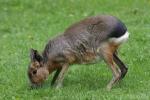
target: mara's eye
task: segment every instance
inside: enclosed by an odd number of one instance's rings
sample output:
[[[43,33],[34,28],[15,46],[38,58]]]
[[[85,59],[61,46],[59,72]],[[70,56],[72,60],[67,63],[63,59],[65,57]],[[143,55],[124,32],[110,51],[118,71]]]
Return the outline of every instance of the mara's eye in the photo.
[[[34,70],[33,73],[34,76],[37,72],[37,70]]]

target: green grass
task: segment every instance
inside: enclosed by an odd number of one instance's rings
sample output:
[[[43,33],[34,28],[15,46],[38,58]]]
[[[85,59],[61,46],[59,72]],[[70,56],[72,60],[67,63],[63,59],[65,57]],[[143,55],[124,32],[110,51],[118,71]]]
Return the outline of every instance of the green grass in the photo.
[[[0,0],[0,99],[2,100],[6,99],[11,100],[22,100],[24,99],[29,100],[33,99],[64,100],[107,100],[121,100],[119,99],[128,100],[149,100],[150,98],[150,10],[150,0],[116,0],[112,1],[108,0]],[[64,80],[64,87],[58,90],[53,89],[50,87],[50,83],[52,76],[50,74],[50,79],[46,82],[43,88],[31,90],[29,89],[28,84],[27,69],[29,61],[29,49],[34,48],[42,51],[46,43],[49,39],[54,37],[58,35],[66,29],[70,24],[88,16],[98,15],[99,14],[108,14],[113,15],[121,19],[125,23],[128,28],[128,31],[131,33],[129,41],[120,48],[120,55],[123,60],[128,66],[129,70],[126,77],[119,83],[109,92],[105,88],[107,84],[111,78],[111,72],[106,66],[103,62],[98,64],[90,65],[75,65],[71,66]]]

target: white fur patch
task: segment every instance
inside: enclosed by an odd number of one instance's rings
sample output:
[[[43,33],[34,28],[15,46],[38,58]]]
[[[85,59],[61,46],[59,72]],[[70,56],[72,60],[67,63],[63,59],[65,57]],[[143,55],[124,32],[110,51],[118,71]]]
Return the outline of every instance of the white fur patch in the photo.
[[[110,41],[116,43],[117,44],[121,44],[127,41],[129,37],[129,35],[128,30],[124,35],[118,38],[111,38]]]

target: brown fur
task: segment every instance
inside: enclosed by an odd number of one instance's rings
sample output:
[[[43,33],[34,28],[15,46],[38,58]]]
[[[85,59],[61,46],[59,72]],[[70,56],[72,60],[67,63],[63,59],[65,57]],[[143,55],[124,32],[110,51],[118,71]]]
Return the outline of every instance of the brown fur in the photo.
[[[117,81],[119,80],[122,75],[124,77],[127,71],[125,66],[121,60],[120,60],[116,54],[115,54],[120,44],[116,44],[115,42],[109,40],[112,38],[117,38],[122,36],[126,31],[127,30],[125,26],[121,21],[116,18],[112,16],[103,15],[101,16],[96,16],[87,18],[70,26],[63,34],[49,41],[45,47],[45,48],[42,54],[39,54],[37,50],[31,49],[31,51],[30,55],[31,61],[28,70],[28,74],[30,81],[33,85],[38,85],[43,83],[44,81],[48,76],[50,74],[54,71],[56,71],[51,84],[57,86],[55,87],[59,87],[62,86],[63,78],[64,80],[64,75],[68,69],[69,65],[76,64],[84,64],[95,63],[95,61],[102,59],[107,63],[113,74],[113,78],[106,87],[111,90],[112,85]],[[119,67],[121,74],[118,70],[115,65],[115,62]]]

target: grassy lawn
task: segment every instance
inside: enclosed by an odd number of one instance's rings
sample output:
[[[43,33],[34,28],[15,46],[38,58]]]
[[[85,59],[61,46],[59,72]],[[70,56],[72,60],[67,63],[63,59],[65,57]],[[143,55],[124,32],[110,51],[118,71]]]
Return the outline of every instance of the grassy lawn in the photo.
[[[113,100],[149,100],[150,98],[150,9],[150,0],[112,0],[114,1],[106,0],[0,0],[0,100],[6,100],[4,99],[13,100],[30,100],[34,99],[49,100]],[[103,62],[98,64],[90,65],[75,65],[71,66],[64,80],[64,87],[57,90],[50,87],[50,83],[52,76],[50,74],[49,80],[45,82],[43,88],[30,90],[28,84],[27,70],[29,61],[29,49],[34,48],[42,51],[44,47],[48,40],[58,35],[66,29],[70,24],[88,16],[98,15],[99,14],[108,14],[113,15],[121,19],[126,25],[128,27],[128,31],[131,33],[129,41],[121,47],[119,51],[122,59],[128,66],[129,70],[126,77],[119,83],[109,92],[106,90],[106,86],[112,76],[111,72],[108,68]]]

